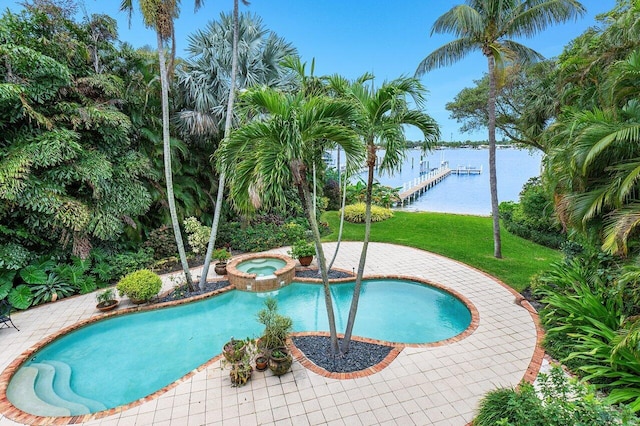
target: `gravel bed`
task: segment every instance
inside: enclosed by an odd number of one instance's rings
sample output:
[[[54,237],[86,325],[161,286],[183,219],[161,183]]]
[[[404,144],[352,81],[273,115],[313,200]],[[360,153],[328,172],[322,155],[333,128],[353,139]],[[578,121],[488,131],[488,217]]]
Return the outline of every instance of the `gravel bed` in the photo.
[[[363,370],[378,364],[383,361],[393,348],[389,346],[381,345],[351,340],[350,345],[350,350],[345,356],[334,356],[330,354],[330,337],[320,336],[302,336],[292,338],[294,345],[303,352],[308,359],[318,366],[330,372],[339,373],[348,373]],[[339,338],[339,343],[343,340]]]
[[[158,303],[166,302],[188,298],[195,296],[212,292],[230,285],[229,280],[222,280],[220,281],[206,282],[204,290],[197,290],[193,292],[188,291],[186,286],[177,287],[167,295],[162,298],[158,299]]]
[[[305,269],[301,270],[296,270],[295,275],[296,277],[305,278],[321,278],[318,272],[318,269]],[[350,273],[338,270],[331,269],[328,273],[329,279],[335,279],[352,277],[354,276]]]
[[[535,298],[533,294],[529,288],[525,288],[521,293],[522,295],[534,308],[538,312],[545,307],[545,303],[544,305],[540,300]]]

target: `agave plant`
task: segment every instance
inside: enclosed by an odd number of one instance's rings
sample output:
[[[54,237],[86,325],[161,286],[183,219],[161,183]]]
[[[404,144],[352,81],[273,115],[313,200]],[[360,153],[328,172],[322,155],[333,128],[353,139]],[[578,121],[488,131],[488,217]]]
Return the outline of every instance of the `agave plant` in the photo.
[[[32,305],[36,305],[48,302],[53,302],[57,300],[68,296],[74,293],[74,287],[69,283],[63,280],[59,275],[54,272],[50,272],[45,281],[41,283],[33,284],[29,284],[33,297]]]

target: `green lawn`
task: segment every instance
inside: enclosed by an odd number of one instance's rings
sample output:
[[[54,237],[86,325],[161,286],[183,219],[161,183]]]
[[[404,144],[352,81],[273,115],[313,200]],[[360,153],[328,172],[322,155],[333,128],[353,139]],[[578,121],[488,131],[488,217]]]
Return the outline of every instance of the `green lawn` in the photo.
[[[434,213],[419,213],[395,212],[394,217],[381,223],[372,223],[371,241],[400,244],[430,251],[462,262],[484,271],[498,278],[518,291],[527,287],[532,276],[546,269],[551,262],[561,260],[562,256],[560,252],[536,244],[513,235],[502,229],[502,245],[503,259],[494,259],[493,254],[492,225],[491,217],[487,217]],[[344,222],[343,241],[362,241],[364,233],[364,225]],[[328,212],[323,215],[323,220],[329,223],[333,232],[323,240],[327,241],[336,241],[339,225],[339,212]]]

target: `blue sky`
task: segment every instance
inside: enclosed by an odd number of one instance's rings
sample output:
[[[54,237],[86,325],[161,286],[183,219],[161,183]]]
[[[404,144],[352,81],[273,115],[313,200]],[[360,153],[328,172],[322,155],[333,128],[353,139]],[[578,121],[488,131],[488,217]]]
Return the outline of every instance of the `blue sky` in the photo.
[[[310,62],[315,57],[315,75],[338,74],[354,79],[366,72],[373,72],[377,83],[403,76],[412,76],[419,62],[434,50],[452,39],[451,35],[429,35],[435,19],[463,0],[252,0],[249,6],[240,5],[241,11],[248,11],[260,15],[266,27],[293,44],[298,49],[303,61]],[[445,106],[462,88],[473,86],[473,80],[481,78],[487,68],[486,59],[479,53],[474,53],[453,66],[432,71],[421,78],[429,93],[425,111],[440,123],[442,140],[486,140],[486,132],[460,134],[458,122],[450,119]],[[588,14],[578,21],[552,26],[534,38],[521,41],[547,57],[557,56],[566,44],[589,27],[596,25],[595,16],[612,9],[616,0],[582,0]],[[105,13],[119,20],[119,37],[137,47],[147,45],[156,46],[155,32],[144,28],[139,10],[134,11],[130,28],[126,14],[118,11],[120,0],[83,0],[88,13]],[[203,28],[208,21],[217,19],[221,12],[230,12],[233,6],[232,0],[204,0],[205,6],[194,14],[192,0],[182,0],[181,5],[182,11],[176,25],[177,46],[179,55],[186,46],[188,36],[199,28]],[[415,140],[420,139],[420,133],[407,128],[407,138]],[[9,8],[15,11],[20,9],[17,1],[9,0]]]

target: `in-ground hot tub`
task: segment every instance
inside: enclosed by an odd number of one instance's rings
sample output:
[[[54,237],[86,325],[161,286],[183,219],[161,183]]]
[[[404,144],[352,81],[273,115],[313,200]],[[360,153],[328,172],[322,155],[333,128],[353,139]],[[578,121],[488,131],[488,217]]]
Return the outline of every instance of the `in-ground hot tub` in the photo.
[[[284,255],[272,253],[260,253],[242,256],[234,259],[227,264],[227,276],[229,281],[236,289],[245,291],[262,292],[275,290],[291,283],[295,276],[295,261],[289,257]]]

